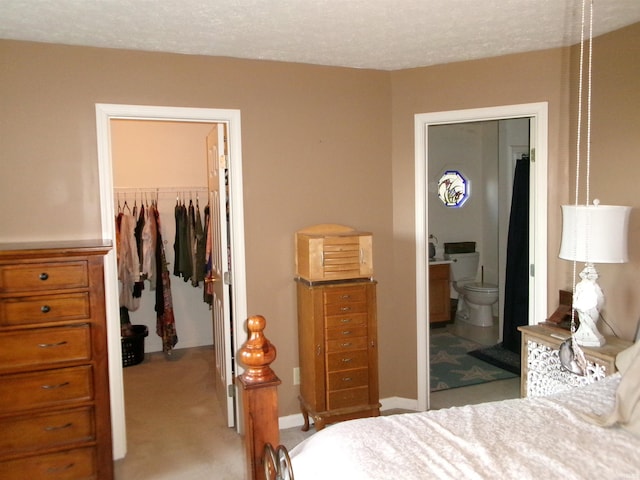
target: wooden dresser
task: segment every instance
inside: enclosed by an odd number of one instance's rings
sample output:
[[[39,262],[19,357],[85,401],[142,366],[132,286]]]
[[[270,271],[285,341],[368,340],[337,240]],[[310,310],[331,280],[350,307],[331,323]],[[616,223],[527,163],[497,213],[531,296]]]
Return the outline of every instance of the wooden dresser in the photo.
[[[372,280],[314,284],[298,277],[297,283],[299,352],[300,360],[300,401],[305,423],[303,428],[305,432],[309,427],[309,416],[313,419],[316,430],[322,429],[326,424],[349,419],[379,415],[376,309],[376,282]]]
[[[113,479],[113,467],[108,372],[103,260],[111,246],[98,241],[22,244],[0,244],[0,432],[0,476],[3,480],[76,479]]]
[[[521,360],[521,397],[542,396],[551,394],[578,386],[592,383],[616,372],[615,359],[618,353],[631,345],[631,342],[623,340],[610,336],[606,336],[607,343],[601,347],[581,347],[587,361],[587,372],[583,377],[564,370],[561,366],[559,356],[559,349],[562,342],[571,336],[569,331],[552,325],[544,324],[539,324],[534,326],[523,326],[518,328],[522,335]]]

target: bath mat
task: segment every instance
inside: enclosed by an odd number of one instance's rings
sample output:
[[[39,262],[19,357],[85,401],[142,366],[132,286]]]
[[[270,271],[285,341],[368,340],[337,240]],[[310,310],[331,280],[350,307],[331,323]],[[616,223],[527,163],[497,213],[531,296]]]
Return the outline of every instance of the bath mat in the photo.
[[[506,348],[501,344],[497,344],[492,346],[478,349],[469,352],[470,355],[493,365],[513,373],[519,375],[521,371],[521,359],[520,355]]]
[[[431,392],[479,384],[499,380],[517,377],[518,375],[469,355],[468,352],[482,348],[480,344],[457,336],[447,332],[432,332],[430,336],[430,388]]]

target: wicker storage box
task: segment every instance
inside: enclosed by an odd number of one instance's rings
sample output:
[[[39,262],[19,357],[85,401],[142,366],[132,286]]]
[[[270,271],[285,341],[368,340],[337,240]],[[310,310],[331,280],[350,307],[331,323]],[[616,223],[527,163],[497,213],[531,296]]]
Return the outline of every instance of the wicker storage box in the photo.
[[[146,325],[132,325],[133,335],[121,337],[122,347],[122,366],[126,367],[139,364],[143,361],[145,352],[144,347],[144,340],[147,335],[148,337],[148,329]]]
[[[331,224],[322,224],[296,232],[296,275],[311,282],[366,278],[373,277],[372,238],[372,234],[368,232],[361,232],[346,226]]]

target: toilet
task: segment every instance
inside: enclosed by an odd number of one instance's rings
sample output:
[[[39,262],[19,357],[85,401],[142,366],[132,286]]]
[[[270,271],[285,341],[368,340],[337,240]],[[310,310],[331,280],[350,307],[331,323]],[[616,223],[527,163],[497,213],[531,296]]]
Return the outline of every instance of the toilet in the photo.
[[[477,282],[476,278],[479,261],[479,251],[469,253],[445,253],[445,259],[450,260],[452,286],[458,295],[458,301],[456,315],[456,321],[462,321],[476,326],[489,327],[493,325],[492,305],[498,301],[498,285],[484,282]]]

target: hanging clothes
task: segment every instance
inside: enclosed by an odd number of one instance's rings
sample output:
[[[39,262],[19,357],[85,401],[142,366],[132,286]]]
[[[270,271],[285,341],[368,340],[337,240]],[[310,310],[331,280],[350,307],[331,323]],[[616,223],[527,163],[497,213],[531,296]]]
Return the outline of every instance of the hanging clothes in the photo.
[[[158,273],[156,276],[156,303],[155,308],[157,316],[156,329],[156,333],[162,338],[163,348],[163,352],[170,354],[178,341],[171,293],[170,274],[167,267],[166,256],[162,239],[161,230],[161,224],[158,209],[152,206],[155,219],[156,229],[157,233],[156,238],[156,270]]]
[[[144,277],[142,269],[143,254],[142,247],[142,231],[145,223],[144,212],[144,205],[141,206],[139,215],[137,209],[137,204],[135,204],[133,210],[133,216],[136,220],[136,224],[134,230],[134,234],[138,256],[139,265],[138,269],[139,275],[138,281],[134,283],[133,296],[137,298],[141,297],[144,286]]]
[[[213,303],[213,293],[212,270],[213,265],[212,250],[212,234],[210,222],[211,222],[210,208],[208,204],[204,210],[205,222],[204,220],[205,237],[204,260],[204,284],[203,301],[211,307]]]
[[[189,221],[187,207],[182,203],[177,203],[175,208],[176,228],[176,234],[174,244],[174,267],[173,274],[183,278],[186,282],[191,278],[193,270],[191,250],[192,250],[189,233]]]
[[[135,232],[136,220],[132,213],[123,212],[119,213],[116,223],[119,228],[118,264],[119,294],[119,298],[120,306],[126,308],[130,311],[134,311],[138,309],[140,304],[140,300],[139,296],[134,296],[134,287],[136,283],[140,281],[140,265],[135,237]]]
[[[157,225],[156,224],[155,214],[149,207],[144,211],[145,219],[141,237],[142,241],[142,250],[143,254],[141,272],[149,282],[151,291],[156,289],[156,277],[157,273],[156,260]]]
[[[521,347],[521,335],[517,328],[529,323],[528,315],[529,295],[528,281],[529,277],[529,193],[530,163],[528,156],[524,155],[521,159],[517,160],[514,177],[507,246],[507,261],[506,266],[503,335],[503,346],[507,349],[519,354]]]
[[[193,285],[195,278],[195,251],[196,247],[195,242],[195,208],[192,201],[190,200],[188,209],[187,238],[187,250],[186,254],[189,258],[188,262],[189,268],[185,271],[184,278],[184,282],[191,280]]]
[[[193,242],[192,256],[193,260],[193,274],[191,280],[192,286],[197,287],[204,281],[205,269],[205,238],[199,206],[199,202],[196,200],[194,223],[192,243]]]

